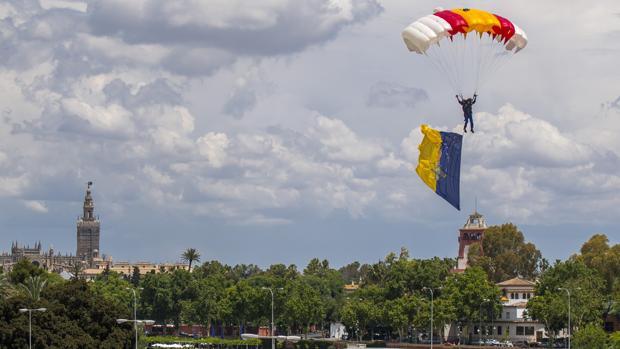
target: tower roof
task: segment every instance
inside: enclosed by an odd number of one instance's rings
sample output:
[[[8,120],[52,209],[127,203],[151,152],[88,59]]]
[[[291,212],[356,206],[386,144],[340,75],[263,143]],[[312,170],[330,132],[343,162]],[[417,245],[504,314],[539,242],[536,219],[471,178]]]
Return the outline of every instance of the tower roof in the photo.
[[[484,216],[479,213],[475,210],[468,218],[466,222],[463,227],[463,229],[486,229],[487,227],[486,222]]]

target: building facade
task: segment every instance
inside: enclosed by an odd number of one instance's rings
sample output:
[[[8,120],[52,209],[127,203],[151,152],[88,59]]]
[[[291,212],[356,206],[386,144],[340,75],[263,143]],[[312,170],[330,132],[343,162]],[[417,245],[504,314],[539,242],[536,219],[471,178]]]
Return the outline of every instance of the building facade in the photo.
[[[534,292],[535,283],[531,281],[519,278],[514,278],[496,284],[502,292],[502,312],[497,315],[492,326],[488,326],[487,333],[494,338],[505,338],[515,342],[521,342],[526,341],[530,343],[535,342],[539,342],[544,337],[545,333],[543,324],[533,320],[528,316],[526,308],[529,300],[535,295]]]

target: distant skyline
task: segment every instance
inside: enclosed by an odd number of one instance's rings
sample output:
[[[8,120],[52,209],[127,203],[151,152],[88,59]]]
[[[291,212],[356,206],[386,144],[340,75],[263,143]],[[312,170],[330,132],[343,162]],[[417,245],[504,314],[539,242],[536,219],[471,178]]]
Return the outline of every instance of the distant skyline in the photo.
[[[530,42],[483,87],[475,107],[476,134],[464,136],[460,213],[425,187],[414,172],[422,122],[444,130],[462,130],[462,113],[448,84],[427,60],[408,52],[399,34],[405,26],[439,6],[451,8],[465,5],[456,1],[311,0],[303,4],[290,0],[243,1],[215,0],[209,2],[148,0],[125,1],[115,0],[11,0],[0,3],[0,196],[0,251],[8,251],[13,240],[25,245],[38,241],[59,251],[75,253],[75,218],[80,214],[86,182],[92,180],[96,214],[101,217],[101,251],[119,260],[176,261],[188,246],[201,251],[203,261],[214,259],[230,264],[294,263],[301,269],[312,257],[326,258],[336,267],[355,261],[374,262],[404,245],[414,258],[457,256],[457,233],[478,200],[478,208],[490,224],[515,223],[549,260],[570,257],[594,233],[605,233],[614,244],[620,242],[620,92],[618,88],[620,51],[620,4],[616,1],[523,1],[518,3],[471,1],[466,6],[486,9],[511,19],[527,32]]]

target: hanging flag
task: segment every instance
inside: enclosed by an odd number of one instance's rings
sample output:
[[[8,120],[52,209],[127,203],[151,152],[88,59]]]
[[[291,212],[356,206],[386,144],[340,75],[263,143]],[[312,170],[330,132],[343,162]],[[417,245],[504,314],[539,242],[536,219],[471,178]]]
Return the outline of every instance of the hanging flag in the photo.
[[[420,152],[418,165],[416,171],[424,183],[458,210],[460,210],[460,170],[462,139],[462,135],[456,133],[439,131],[431,128],[425,124],[420,126],[424,137],[418,148]]]

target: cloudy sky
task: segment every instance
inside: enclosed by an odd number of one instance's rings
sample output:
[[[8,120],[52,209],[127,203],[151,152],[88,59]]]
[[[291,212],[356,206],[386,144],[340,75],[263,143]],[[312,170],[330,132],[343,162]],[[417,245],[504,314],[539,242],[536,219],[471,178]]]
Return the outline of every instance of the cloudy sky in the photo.
[[[475,109],[476,135],[465,135],[460,213],[425,187],[415,173],[420,124],[427,123],[443,130],[460,130],[463,117],[449,84],[427,59],[407,52],[399,33],[410,22],[433,11],[438,1],[356,0],[208,0],[138,0],[132,1],[10,0],[0,2],[0,251],[10,249],[11,240],[29,244],[39,240],[61,251],[75,252],[75,220],[80,213],[86,181],[93,180],[96,211],[102,222],[102,251],[119,260],[176,261],[184,248],[197,247],[205,260],[218,259],[227,263],[294,263],[304,266],[311,257],[328,258],[335,266],[354,261],[373,262],[405,245],[414,257],[456,256],[457,232],[476,202],[490,224],[515,222],[549,259],[569,257],[593,233],[601,232],[620,243],[620,69],[620,4],[616,1],[534,1],[506,2],[470,1],[467,6],[486,9],[511,19],[528,33],[530,45],[507,63],[482,87]],[[443,8],[464,6],[461,2],[443,1]]]

